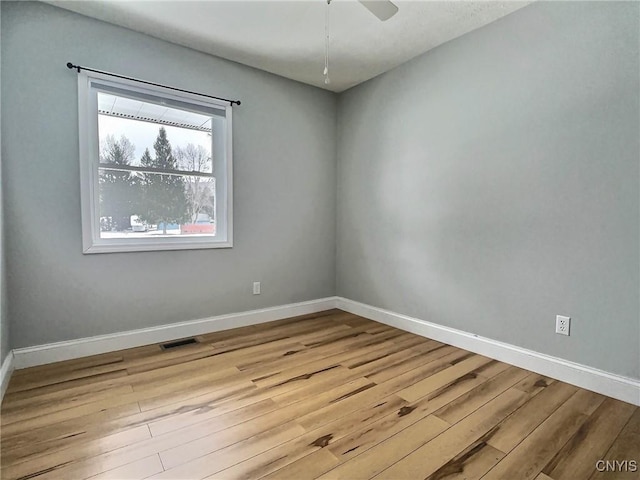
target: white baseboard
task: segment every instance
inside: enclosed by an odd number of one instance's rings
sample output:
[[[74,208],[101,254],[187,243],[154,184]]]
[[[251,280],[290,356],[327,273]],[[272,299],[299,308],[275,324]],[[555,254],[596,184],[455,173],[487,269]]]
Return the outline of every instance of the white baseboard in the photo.
[[[224,330],[246,326],[318,312],[335,308],[336,296],[327,298],[255,310],[236,313],[148,328],[72,340],[24,348],[19,348],[12,350],[15,356],[14,365],[18,369],[120,350]]]
[[[329,297],[321,299],[267,308],[148,328],[24,348],[14,349],[2,365],[2,395],[5,391],[12,370],[104,353],[218,331],[272,321],[337,308],[410,332],[461,348],[624,401],[640,406],[640,380],[612,374],[598,369],[458,330],[339,297]]]
[[[598,369],[501,342],[459,330],[443,326],[361,303],[337,296],[336,308],[382,323],[501,361],[593,391],[636,405],[640,405],[640,380],[612,374]]]
[[[2,363],[0,370],[0,405],[8,386],[12,373],[14,369],[14,354],[11,350]]]

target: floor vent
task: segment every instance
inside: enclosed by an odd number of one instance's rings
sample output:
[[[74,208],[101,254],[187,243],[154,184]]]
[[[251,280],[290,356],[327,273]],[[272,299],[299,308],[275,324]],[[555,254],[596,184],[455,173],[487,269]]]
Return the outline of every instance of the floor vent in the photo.
[[[161,344],[161,348],[165,350],[198,343],[196,339],[194,338],[189,338],[187,339],[179,340],[172,342]]]

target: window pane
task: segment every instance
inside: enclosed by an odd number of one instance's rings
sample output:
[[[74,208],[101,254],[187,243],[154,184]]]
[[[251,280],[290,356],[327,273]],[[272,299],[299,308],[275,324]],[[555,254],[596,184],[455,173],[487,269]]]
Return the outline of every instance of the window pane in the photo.
[[[180,236],[215,236],[216,228],[215,209],[215,178],[206,177],[115,171],[99,168],[100,216],[100,238],[158,238]]]
[[[150,103],[98,92],[98,129],[100,148],[100,163],[113,163],[133,166],[212,173],[212,120],[209,116]]]
[[[137,172],[99,168],[100,202],[100,238],[159,238],[167,236],[215,236],[215,181],[213,177],[205,177]],[[145,167],[151,170],[155,169],[193,171],[212,174],[211,141],[211,130],[207,131],[164,125],[148,121],[112,116],[113,112],[128,112],[132,115],[144,115],[158,119],[179,115],[179,110],[152,105],[136,100],[98,93],[98,103],[101,109],[107,109],[111,114],[98,114],[98,122],[100,146],[99,156],[101,165]],[[211,125],[211,118],[189,112],[183,112],[201,124]]]

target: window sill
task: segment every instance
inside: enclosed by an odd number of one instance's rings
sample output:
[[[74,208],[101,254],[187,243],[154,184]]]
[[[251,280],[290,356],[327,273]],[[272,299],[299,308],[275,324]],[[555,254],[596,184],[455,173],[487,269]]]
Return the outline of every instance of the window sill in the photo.
[[[167,242],[158,241],[152,244],[147,242],[106,242],[94,243],[83,248],[83,254],[119,253],[151,251],[163,251],[184,250],[205,249],[232,248],[233,244],[229,241],[224,242],[218,241],[209,241],[193,242],[195,241]]]

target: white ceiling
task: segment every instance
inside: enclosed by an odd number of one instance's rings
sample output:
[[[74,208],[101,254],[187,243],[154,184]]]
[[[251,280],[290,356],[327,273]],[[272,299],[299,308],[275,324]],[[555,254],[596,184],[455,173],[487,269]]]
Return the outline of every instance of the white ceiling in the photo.
[[[330,7],[330,85],[324,85],[324,39],[326,0],[275,1],[271,0],[189,1],[86,0],[82,1],[51,0],[47,2],[63,8],[218,56],[312,85],[340,92],[389,70],[443,43],[489,23],[527,5],[533,1],[394,1],[399,8],[398,14],[383,23],[355,0],[332,0]]]

